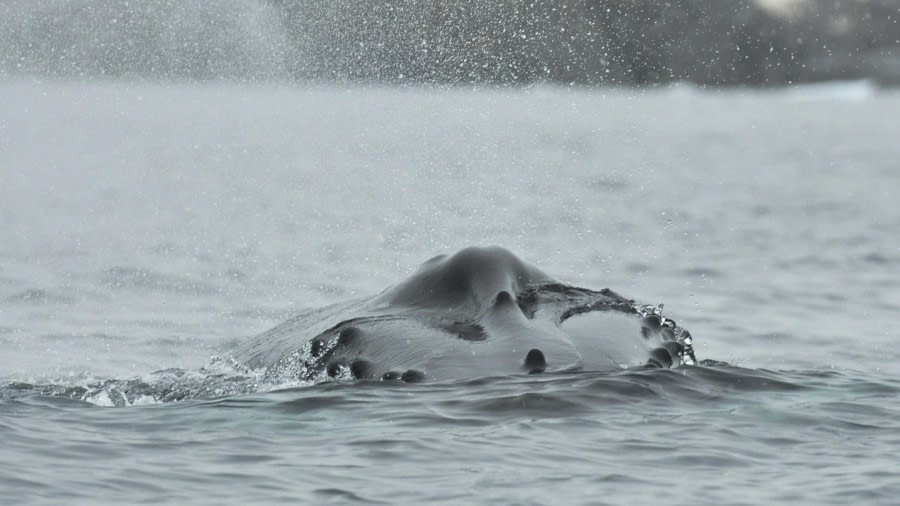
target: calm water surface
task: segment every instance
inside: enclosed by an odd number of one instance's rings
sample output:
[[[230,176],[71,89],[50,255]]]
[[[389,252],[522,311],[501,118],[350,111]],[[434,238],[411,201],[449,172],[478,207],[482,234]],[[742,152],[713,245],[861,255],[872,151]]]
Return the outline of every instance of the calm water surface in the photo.
[[[853,83],[775,92],[666,90],[440,90],[8,81],[0,90],[0,503],[331,503],[636,504],[895,503],[900,493],[900,332],[894,324],[900,305],[900,94]],[[731,367],[684,367],[669,371],[486,378],[421,386],[375,382],[249,386],[221,361],[237,344],[307,308],[380,292],[432,256],[475,244],[500,244],[552,275],[575,285],[612,289],[645,303],[665,303],[665,313],[693,332],[698,358],[729,362]],[[147,395],[125,401],[95,394],[109,380],[148,384]],[[199,388],[180,402],[154,403],[162,390],[212,382],[227,396]]]

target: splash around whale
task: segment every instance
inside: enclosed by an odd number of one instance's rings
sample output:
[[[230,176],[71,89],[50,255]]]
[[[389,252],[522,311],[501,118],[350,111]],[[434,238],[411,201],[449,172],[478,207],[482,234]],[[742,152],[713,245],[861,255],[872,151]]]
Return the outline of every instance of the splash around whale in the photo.
[[[374,296],[308,311],[248,341],[233,353],[234,360],[251,370],[264,371],[269,380],[289,378],[313,382],[331,379],[376,379],[412,382],[464,379],[487,376],[582,371],[612,371],[640,367],[666,368],[696,362],[689,332],[661,315],[661,306],[638,304],[606,288],[598,291],[563,284],[501,247],[469,247],[449,256],[441,255],[428,260],[410,277]]]

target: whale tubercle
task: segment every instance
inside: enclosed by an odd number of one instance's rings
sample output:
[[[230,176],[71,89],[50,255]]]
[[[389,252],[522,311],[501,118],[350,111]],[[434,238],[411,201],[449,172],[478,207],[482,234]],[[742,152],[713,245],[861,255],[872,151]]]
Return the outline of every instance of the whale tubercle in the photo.
[[[538,349],[531,349],[527,354],[524,361],[524,367],[529,374],[534,374],[543,372],[546,368],[547,364],[544,354]]]

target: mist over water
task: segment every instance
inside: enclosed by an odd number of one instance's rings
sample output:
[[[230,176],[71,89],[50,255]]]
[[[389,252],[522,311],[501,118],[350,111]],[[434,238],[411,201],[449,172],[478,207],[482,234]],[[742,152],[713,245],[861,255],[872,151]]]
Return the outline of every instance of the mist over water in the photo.
[[[40,0],[33,2],[0,2],[0,16],[4,20],[0,32],[0,68],[4,73],[70,78],[106,78],[123,77],[269,80],[286,78],[287,45],[277,12],[261,3],[238,1],[193,1],[150,0],[129,2],[111,1],[65,1]]]
[[[0,2],[0,504],[238,503],[731,504],[894,504],[900,492],[896,456],[900,448],[900,372],[895,317],[900,306],[899,95],[889,87],[896,73],[896,7],[890,2],[484,2],[285,2],[64,1]],[[342,379],[317,383],[249,368],[229,358],[242,343],[305,310],[378,294],[436,255],[491,243],[503,246],[557,280],[592,289],[610,288],[643,304],[664,304],[664,314],[691,331],[700,365],[666,370],[494,376],[424,384]],[[771,85],[835,78],[866,79],[766,90],[748,87],[708,89],[707,84]]]
[[[888,86],[900,83],[900,17],[892,0],[834,2],[826,0],[682,0],[667,2],[604,0],[556,0],[545,2],[526,0],[375,0],[363,3],[347,0],[282,0],[216,1],[134,0],[127,2],[100,0],[0,1],[0,75],[24,75],[70,79],[226,80],[235,81],[371,82],[401,84],[505,85],[531,83],[646,85],[686,81],[705,86],[736,85],[768,86],[828,80],[871,80]]]

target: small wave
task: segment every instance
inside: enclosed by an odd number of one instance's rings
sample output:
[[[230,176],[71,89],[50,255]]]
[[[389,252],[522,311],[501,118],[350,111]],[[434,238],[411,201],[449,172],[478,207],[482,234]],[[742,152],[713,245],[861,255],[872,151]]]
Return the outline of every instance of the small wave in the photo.
[[[29,288],[13,294],[3,299],[4,302],[15,303],[25,303],[30,302],[67,304],[72,303],[74,299],[72,297],[63,295],[41,288]]]
[[[496,377],[416,385],[387,381],[339,379],[321,382],[274,380],[263,371],[252,371],[226,359],[215,356],[205,368],[195,371],[169,369],[126,380],[85,378],[73,384],[34,384],[23,382],[9,382],[0,386],[0,399],[10,400],[39,397],[69,398],[104,407],[129,407],[191,400],[206,401],[229,399],[237,403],[257,401],[260,394],[283,410],[301,414],[348,404],[364,403],[376,399],[392,399],[398,402],[434,402],[441,414],[430,414],[454,423],[466,424],[510,416],[528,415],[542,418],[572,415],[596,410],[598,406],[630,405],[647,402],[696,403],[756,392],[784,392],[837,386],[864,394],[899,394],[900,386],[827,371],[773,371],[742,368],[715,361],[705,361],[696,366],[684,366],[670,370],[634,370],[615,373],[592,372]]]
[[[466,426],[493,423],[499,419],[526,417],[544,418],[567,417],[596,411],[600,407],[632,406],[649,403],[689,406],[715,401],[737,399],[749,394],[817,390],[846,391],[854,395],[900,395],[900,382],[893,382],[859,373],[823,370],[779,371],[738,367],[712,360],[701,361],[699,365],[683,365],[674,369],[632,370],[617,372],[587,372],[489,377],[422,384],[408,384],[395,381],[354,380],[347,376],[302,381],[284,371],[252,370],[230,358],[213,356],[204,368],[197,370],[169,369],[130,379],[111,379],[83,377],[49,383],[7,382],[0,385],[0,400],[11,401],[42,398],[67,399],[93,406],[126,407],[193,401],[214,406],[265,406],[300,415],[336,409],[363,409],[367,403],[388,401],[407,406],[406,412],[413,413],[419,403],[432,406],[428,412],[405,417],[407,424],[415,420]]]

